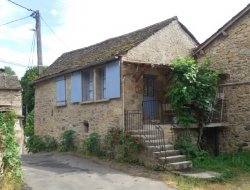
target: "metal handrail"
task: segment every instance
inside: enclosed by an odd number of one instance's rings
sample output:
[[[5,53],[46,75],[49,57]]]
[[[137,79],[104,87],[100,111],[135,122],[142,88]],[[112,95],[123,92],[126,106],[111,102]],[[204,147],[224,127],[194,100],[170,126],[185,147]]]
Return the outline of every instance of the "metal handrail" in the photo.
[[[132,130],[138,130],[138,135],[143,136],[144,136],[148,143],[156,148],[154,149],[158,151],[159,151],[160,157],[164,157],[166,158],[167,156],[165,149],[165,144],[166,146],[165,140],[164,131],[160,125],[156,124],[151,120],[144,120],[144,116],[143,111],[139,110],[126,110],[125,113],[125,131],[132,132],[134,131]],[[164,164],[166,164],[166,160],[165,158],[164,160]],[[155,147],[159,147],[159,149],[157,148]],[[164,152],[164,153],[161,152],[165,151]]]

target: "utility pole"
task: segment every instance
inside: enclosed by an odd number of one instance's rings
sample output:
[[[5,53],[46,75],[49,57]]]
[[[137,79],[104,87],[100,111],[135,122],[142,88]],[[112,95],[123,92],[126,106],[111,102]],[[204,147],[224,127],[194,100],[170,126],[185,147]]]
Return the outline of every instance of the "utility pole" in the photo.
[[[41,34],[40,19],[40,15],[39,10],[36,10],[35,12],[35,16],[34,14],[36,21],[36,30],[37,46],[37,56],[38,70],[38,74],[41,75],[42,73],[43,66],[42,57],[42,47]]]

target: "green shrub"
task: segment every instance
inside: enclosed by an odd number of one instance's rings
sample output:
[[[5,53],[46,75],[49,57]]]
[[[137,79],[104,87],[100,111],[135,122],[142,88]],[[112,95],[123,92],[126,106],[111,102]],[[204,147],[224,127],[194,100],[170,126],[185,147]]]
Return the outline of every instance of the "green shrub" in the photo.
[[[45,150],[45,144],[42,138],[43,137],[41,137],[37,135],[33,135],[33,136],[28,137],[26,144],[26,146],[28,150],[28,152],[32,152],[35,153],[40,152],[44,150]]]
[[[25,124],[24,130],[25,136],[29,137],[34,135],[34,111],[30,112],[30,113],[26,115]]]
[[[19,186],[22,185],[23,181],[23,176],[22,172],[21,163],[19,152],[19,148],[17,143],[14,131],[14,126],[16,117],[14,113],[10,112],[6,113],[0,113],[0,135],[2,138],[2,144],[4,149],[3,154],[4,172],[3,181],[8,181],[15,185]]]
[[[74,140],[75,136],[75,131],[71,130],[67,130],[65,131],[64,131],[61,137],[59,145],[59,150],[63,152],[72,151],[74,151],[76,148]]]
[[[118,128],[110,128],[107,133],[105,140],[105,144],[107,149],[108,155],[112,156],[116,159],[122,161],[129,162],[133,162],[137,159],[136,157],[139,152],[143,149],[143,144],[142,139],[136,136],[134,136],[130,133],[128,132],[124,132],[122,129]]]
[[[57,150],[58,146],[58,144],[55,138],[51,136],[45,136],[44,139],[44,150],[47,151],[52,151]]]
[[[87,154],[98,155],[102,154],[101,153],[101,147],[100,149],[101,142],[100,135],[96,133],[91,133],[83,142],[83,152]]]

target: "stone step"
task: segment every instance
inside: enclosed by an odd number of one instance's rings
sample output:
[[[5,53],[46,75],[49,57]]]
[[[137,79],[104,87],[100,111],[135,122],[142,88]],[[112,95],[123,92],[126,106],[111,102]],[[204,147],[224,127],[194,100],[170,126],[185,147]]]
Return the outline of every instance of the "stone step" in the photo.
[[[151,145],[146,147],[150,148],[149,149],[156,151],[160,151],[173,150],[174,148],[174,146],[170,144],[164,144],[166,145],[154,146]]]
[[[141,138],[149,140],[154,139],[159,139],[159,134],[158,136],[156,135],[131,135],[133,136],[137,136]]]
[[[180,151],[178,150],[168,150],[164,151],[159,151],[153,152],[156,156],[157,154],[159,158],[160,155],[164,155],[171,156],[180,155]]]
[[[165,144],[165,145],[169,143],[165,140],[161,139],[157,139],[155,140],[145,140],[145,144],[146,143],[149,145],[159,145],[160,146]]]
[[[173,156],[163,157],[158,158],[162,161],[165,161],[165,159],[167,163],[177,163],[175,162],[179,163],[178,162],[186,161],[186,156],[184,155],[177,155]]]
[[[181,161],[183,162],[179,162],[171,163],[167,164],[167,167],[172,170],[182,170],[191,169],[192,167],[192,162],[190,161]]]
[[[142,130],[134,130],[128,131],[133,135],[155,135],[156,133],[156,131],[154,130],[146,130],[140,129]]]

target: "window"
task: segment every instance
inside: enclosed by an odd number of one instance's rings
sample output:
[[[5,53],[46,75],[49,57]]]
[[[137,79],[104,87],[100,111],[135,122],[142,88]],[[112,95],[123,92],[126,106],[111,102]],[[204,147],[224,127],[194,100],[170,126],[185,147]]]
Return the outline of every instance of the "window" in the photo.
[[[76,71],[71,74],[71,102],[74,103],[81,102],[82,100],[82,75],[81,71]]]
[[[150,97],[154,97],[154,90],[155,92],[154,85],[155,87],[154,82],[155,82],[154,78],[144,78],[143,91],[143,95],[146,96]]]
[[[93,74],[93,70],[91,70],[86,72],[85,71],[86,79],[86,100],[90,101],[94,99],[94,87]]]
[[[100,84],[101,99],[105,99],[106,97],[106,70],[107,69],[103,68],[99,70],[100,82],[101,86]]]
[[[65,78],[64,76],[60,76],[56,78],[56,105],[60,106],[61,105],[65,105],[66,103],[66,87]]]

